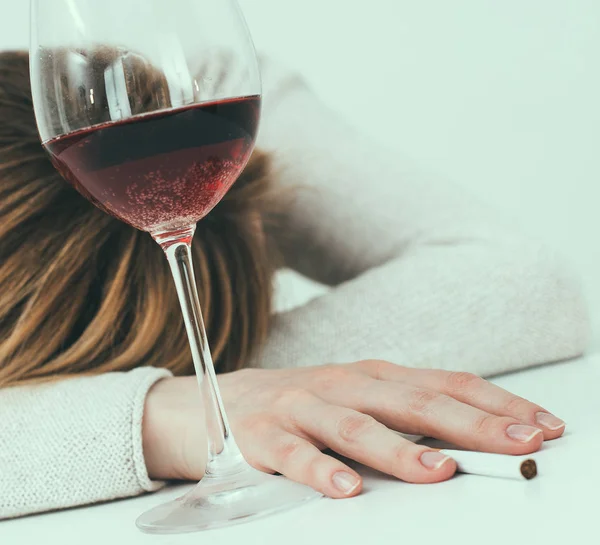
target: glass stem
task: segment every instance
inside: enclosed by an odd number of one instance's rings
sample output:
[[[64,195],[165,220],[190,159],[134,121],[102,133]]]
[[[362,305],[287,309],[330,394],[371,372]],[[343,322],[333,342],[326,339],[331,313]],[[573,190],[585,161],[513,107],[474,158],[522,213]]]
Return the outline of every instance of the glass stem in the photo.
[[[205,411],[206,429],[208,444],[208,459],[205,478],[214,475],[221,476],[239,471],[247,467],[244,459],[233,437],[220,393],[200,307],[192,263],[191,244],[196,226],[171,233],[152,234],[153,238],[160,244],[166,255],[174,280],[190,345],[191,353]]]

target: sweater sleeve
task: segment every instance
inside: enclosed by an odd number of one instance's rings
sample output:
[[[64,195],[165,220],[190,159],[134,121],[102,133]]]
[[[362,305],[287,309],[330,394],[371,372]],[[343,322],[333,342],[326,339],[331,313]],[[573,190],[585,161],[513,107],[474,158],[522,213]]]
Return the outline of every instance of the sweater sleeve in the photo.
[[[577,279],[558,255],[515,230],[511,223],[459,187],[422,173],[397,153],[367,140],[315,97],[300,78],[264,61],[263,68],[266,105],[258,145],[273,154],[275,174],[282,185],[294,188],[296,195],[284,213],[284,226],[276,234],[289,267],[333,289],[303,306],[275,316],[270,339],[252,365],[270,368],[313,365],[373,358],[384,359],[408,366],[464,370],[486,376],[546,362],[578,356],[585,349],[589,330],[587,311]]]
[[[150,481],[147,473],[142,448],[142,419],[146,393],[156,381],[170,375],[169,371],[152,368],[142,368],[126,373],[111,373],[98,376],[77,378],[43,385],[15,387],[0,390],[0,519],[126,497],[158,489],[162,483]]]

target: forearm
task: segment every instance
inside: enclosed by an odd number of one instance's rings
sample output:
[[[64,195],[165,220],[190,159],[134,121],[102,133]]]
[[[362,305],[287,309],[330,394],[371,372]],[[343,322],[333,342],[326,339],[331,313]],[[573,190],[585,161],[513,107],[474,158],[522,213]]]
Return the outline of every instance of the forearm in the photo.
[[[485,376],[546,362],[578,356],[586,347],[589,328],[586,307],[577,283],[561,261],[534,243],[510,240],[501,243],[482,240],[441,245],[427,244],[415,247],[396,259],[336,288],[305,306],[275,317],[271,337],[253,365],[270,368],[304,366],[378,358],[413,367],[429,367],[473,372]]]
[[[366,138],[319,100],[293,75],[275,77],[272,71],[269,85],[271,110],[265,118],[260,142],[274,157],[274,171],[283,186],[292,186],[297,196],[286,211],[286,225],[276,233],[289,267],[322,283],[335,286],[331,292],[305,306],[275,317],[270,339],[253,365],[271,367],[301,366],[379,357],[410,366],[461,369],[486,375],[578,355],[586,346],[589,327],[587,312],[577,280],[560,259],[514,229],[510,221],[457,186],[422,171],[398,153]]]
[[[143,368],[127,373],[116,373],[67,380],[57,383],[0,390],[0,519],[135,495],[160,488],[161,484],[150,479],[145,464],[142,440],[142,425],[146,394],[155,382],[170,375],[167,371],[149,368]]]

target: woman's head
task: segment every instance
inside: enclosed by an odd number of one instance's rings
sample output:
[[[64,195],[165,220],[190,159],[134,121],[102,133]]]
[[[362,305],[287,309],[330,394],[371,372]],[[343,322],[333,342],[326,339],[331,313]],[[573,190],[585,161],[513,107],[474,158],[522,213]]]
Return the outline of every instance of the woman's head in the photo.
[[[194,372],[175,291],[163,253],[150,237],[104,214],[83,198],[57,174],[41,146],[37,132],[30,91],[27,54],[18,52],[0,52],[0,386],[64,375],[127,370],[146,365],[165,367],[180,375]],[[198,287],[214,356],[221,371],[243,367],[252,351],[266,336],[271,308],[274,251],[262,226],[272,218],[268,157],[256,152],[243,174],[218,207],[199,224],[193,248]]]

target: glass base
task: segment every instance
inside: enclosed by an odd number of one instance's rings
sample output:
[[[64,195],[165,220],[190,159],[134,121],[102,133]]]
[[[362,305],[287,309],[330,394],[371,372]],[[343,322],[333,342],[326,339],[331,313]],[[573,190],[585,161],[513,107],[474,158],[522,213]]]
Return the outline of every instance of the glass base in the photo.
[[[141,515],[136,522],[139,529],[148,533],[184,533],[244,523],[252,520],[294,507],[310,500],[322,497],[320,493],[307,486],[289,480],[284,477],[275,476],[263,473],[248,466],[234,474],[217,478],[207,475],[192,490],[182,497],[154,508]]]

